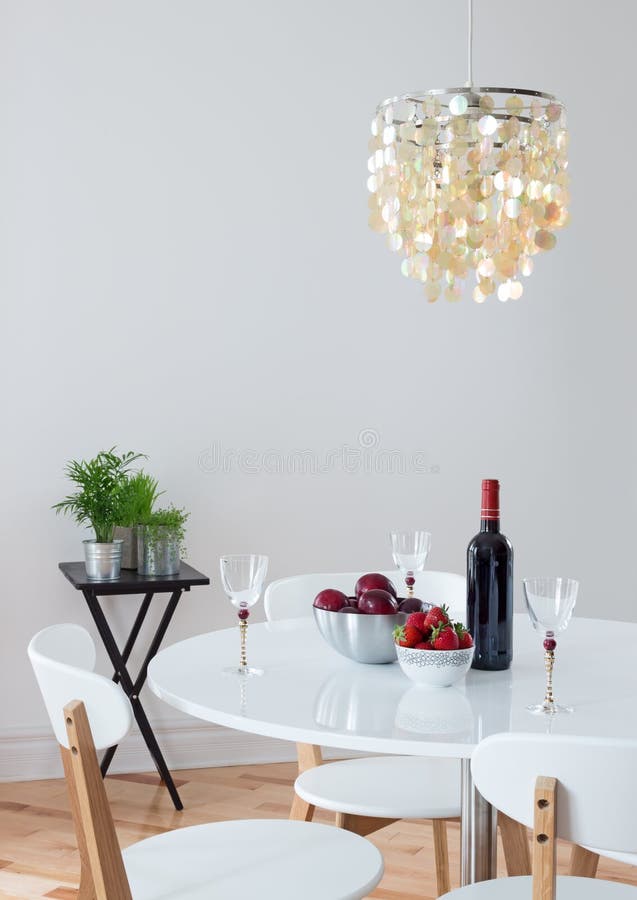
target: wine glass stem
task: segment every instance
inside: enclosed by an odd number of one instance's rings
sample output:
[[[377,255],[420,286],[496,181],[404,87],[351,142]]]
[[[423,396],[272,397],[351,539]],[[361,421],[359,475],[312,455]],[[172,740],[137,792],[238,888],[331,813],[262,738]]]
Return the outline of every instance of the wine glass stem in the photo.
[[[246,619],[241,620],[239,625],[240,631],[240,644],[241,648],[240,659],[240,667],[244,670],[247,666],[246,644],[248,623]]]
[[[553,650],[545,650],[546,689],[545,700],[545,704],[550,705],[554,705],[553,686],[553,682],[554,652]]]

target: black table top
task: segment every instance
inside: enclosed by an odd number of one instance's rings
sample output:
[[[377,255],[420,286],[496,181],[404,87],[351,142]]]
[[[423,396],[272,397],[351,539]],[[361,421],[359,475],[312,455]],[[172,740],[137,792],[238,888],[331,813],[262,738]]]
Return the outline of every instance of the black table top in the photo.
[[[84,562],[59,562],[59,568],[72,585],[79,590],[91,589],[98,595],[133,594],[155,592],[171,592],[178,589],[187,590],[194,585],[210,585],[210,578],[182,561],[178,575],[168,576],[151,576],[141,575],[136,571],[122,569],[120,579],[113,581],[102,581],[88,580]]]

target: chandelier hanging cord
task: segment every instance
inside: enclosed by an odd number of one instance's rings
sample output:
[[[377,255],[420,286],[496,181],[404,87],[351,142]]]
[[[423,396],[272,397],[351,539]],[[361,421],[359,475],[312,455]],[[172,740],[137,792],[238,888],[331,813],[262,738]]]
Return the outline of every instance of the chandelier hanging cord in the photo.
[[[465,86],[469,88],[473,88],[473,0],[468,0],[468,55],[467,59],[468,63],[468,77]]]

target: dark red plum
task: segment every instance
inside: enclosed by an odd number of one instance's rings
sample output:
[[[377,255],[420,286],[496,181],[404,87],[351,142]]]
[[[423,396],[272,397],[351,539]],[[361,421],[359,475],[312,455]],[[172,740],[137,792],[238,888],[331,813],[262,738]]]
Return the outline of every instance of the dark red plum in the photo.
[[[359,601],[358,610],[364,613],[375,615],[386,615],[397,613],[398,606],[396,601],[392,594],[384,590],[377,589],[373,589],[367,591],[359,597]]]
[[[341,591],[334,589],[325,589],[318,593],[314,600],[314,607],[330,611],[337,612],[341,610],[345,606],[349,605],[347,596]]]
[[[398,608],[400,612],[410,613],[417,612],[421,612],[423,603],[417,598],[413,597],[414,598],[407,598],[400,601]]]
[[[356,597],[360,598],[362,594],[370,590],[382,590],[390,593],[393,597],[397,596],[396,590],[392,582],[385,576],[380,573],[368,573],[360,577],[357,582],[355,588],[355,593]]]

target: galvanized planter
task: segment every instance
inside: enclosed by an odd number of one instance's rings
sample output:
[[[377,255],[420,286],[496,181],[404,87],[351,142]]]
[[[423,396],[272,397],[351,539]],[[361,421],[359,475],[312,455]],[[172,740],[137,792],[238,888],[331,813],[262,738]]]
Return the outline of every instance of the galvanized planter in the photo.
[[[137,531],[136,526],[128,527],[120,526],[116,526],[114,530],[114,538],[123,540],[121,568],[127,570],[136,570],[138,567],[138,550]]]
[[[85,555],[85,562],[86,572],[88,580],[105,581],[117,580],[120,576],[123,542],[120,538],[108,543],[99,543],[93,539],[83,540]]]
[[[151,530],[148,526],[137,526],[138,556],[138,572],[143,575],[158,576],[175,575],[179,573],[180,564],[179,541],[167,526],[153,526]]]

